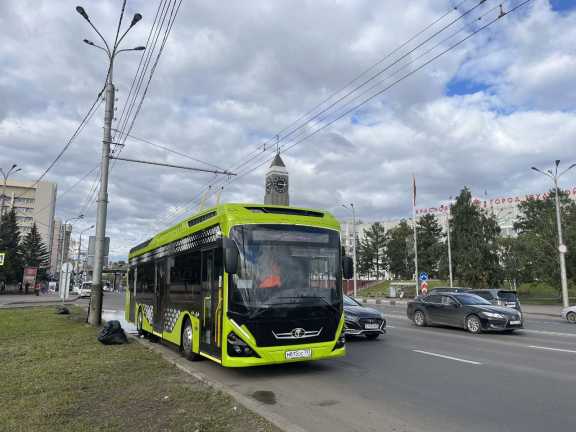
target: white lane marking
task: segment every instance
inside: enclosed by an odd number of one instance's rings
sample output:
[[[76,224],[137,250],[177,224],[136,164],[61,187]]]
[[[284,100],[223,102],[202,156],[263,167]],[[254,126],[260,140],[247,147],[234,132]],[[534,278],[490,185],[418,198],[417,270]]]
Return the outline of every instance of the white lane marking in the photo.
[[[556,332],[546,331],[527,329],[523,329],[519,330],[528,333],[533,333],[558,336],[576,337],[576,333],[566,333]]]
[[[556,348],[549,347],[535,346],[527,346],[530,348],[544,350],[562,352],[571,353],[576,354],[576,350],[571,350]]]
[[[396,327],[397,326],[393,326],[387,325],[386,328],[388,328],[395,329]]]
[[[476,365],[482,365],[482,363],[474,361],[459,358],[445,355],[441,354],[424,351],[418,350],[413,350],[411,351],[415,352],[436,357],[438,357],[448,359],[465,363]]]

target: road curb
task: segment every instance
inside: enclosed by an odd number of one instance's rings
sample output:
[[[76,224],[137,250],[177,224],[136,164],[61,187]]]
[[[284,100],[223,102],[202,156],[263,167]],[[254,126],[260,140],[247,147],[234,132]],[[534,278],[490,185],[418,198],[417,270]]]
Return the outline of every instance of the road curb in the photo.
[[[208,377],[203,373],[194,369],[193,363],[172,352],[167,348],[161,344],[154,344],[143,338],[134,335],[128,334],[129,338],[135,340],[147,348],[161,355],[167,361],[179,369],[195,378],[216,390],[226,393],[247,409],[259,415],[280,429],[286,432],[307,432],[306,430],[290,421],[282,416],[270,410],[264,405],[240,393],[223,383],[212,379]]]

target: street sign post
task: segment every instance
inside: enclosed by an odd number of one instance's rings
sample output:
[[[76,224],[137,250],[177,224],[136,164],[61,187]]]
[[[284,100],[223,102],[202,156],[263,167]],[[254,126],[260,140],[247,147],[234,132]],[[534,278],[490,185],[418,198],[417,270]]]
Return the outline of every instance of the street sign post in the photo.
[[[429,277],[428,273],[424,272],[421,272],[419,275],[419,280],[422,282],[428,281]]]
[[[3,266],[4,264],[5,258],[5,254],[4,252],[0,252],[0,266]]]

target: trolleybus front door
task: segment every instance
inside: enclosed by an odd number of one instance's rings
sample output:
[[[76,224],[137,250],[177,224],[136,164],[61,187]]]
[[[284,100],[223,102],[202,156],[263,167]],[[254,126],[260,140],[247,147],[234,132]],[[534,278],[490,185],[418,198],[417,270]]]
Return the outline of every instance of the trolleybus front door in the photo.
[[[163,329],[163,318],[166,301],[167,280],[166,275],[166,259],[162,259],[156,262],[156,281],[154,302],[153,325],[154,330],[159,333],[162,333]]]
[[[221,311],[219,308],[219,300],[220,296],[219,283],[221,271],[221,259],[217,254],[219,251],[212,249],[203,252],[202,263],[202,307],[201,318],[200,349],[201,351],[219,358],[221,357],[219,346],[221,319],[218,318]]]

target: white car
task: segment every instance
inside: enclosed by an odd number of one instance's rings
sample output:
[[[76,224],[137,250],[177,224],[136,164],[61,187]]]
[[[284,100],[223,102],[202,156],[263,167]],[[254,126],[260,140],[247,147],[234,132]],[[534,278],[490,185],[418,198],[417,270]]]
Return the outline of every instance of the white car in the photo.
[[[90,297],[91,295],[92,282],[83,282],[79,290],[79,297]]]
[[[572,306],[562,310],[562,318],[564,318],[568,320],[568,321],[572,323],[576,323],[576,306]]]

